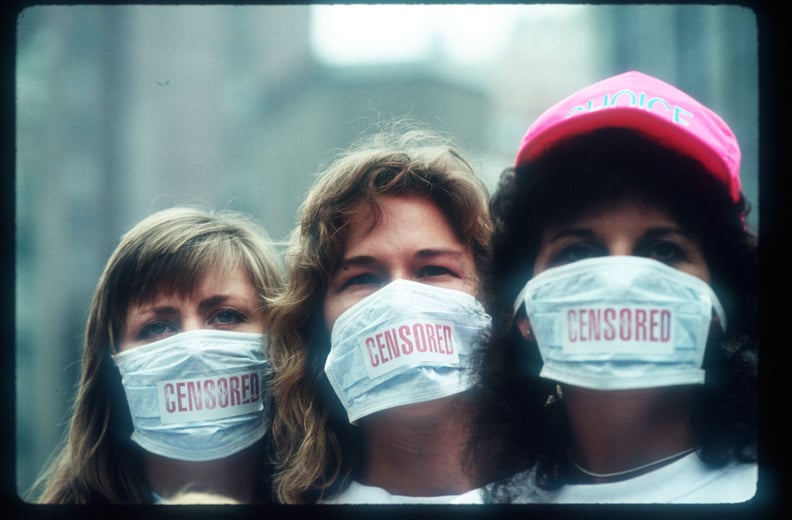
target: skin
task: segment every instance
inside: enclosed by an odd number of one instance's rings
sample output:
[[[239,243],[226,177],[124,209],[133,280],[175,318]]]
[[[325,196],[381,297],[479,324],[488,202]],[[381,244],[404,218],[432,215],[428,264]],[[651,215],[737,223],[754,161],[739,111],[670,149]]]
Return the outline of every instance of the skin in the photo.
[[[416,196],[380,196],[377,200],[382,212],[381,221],[372,228],[373,218],[368,204],[358,203],[346,228],[346,246],[340,266],[331,276],[324,300],[324,314],[327,328],[330,332],[338,316],[357,302],[396,279],[404,279],[462,291],[475,295],[478,287],[472,252],[458,239],[443,214],[431,200]]]
[[[380,221],[375,223],[368,204],[359,203],[346,228],[346,246],[340,267],[332,274],[324,299],[324,315],[327,328],[330,332],[336,319],[347,309],[393,280],[404,279],[462,291],[476,296],[479,285],[472,252],[459,240],[443,214],[431,199],[415,196],[381,196],[376,200],[382,212]],[[396,495],[419,496],[433,496],[457,494],[476,487],[462,470],[461,461],[462,447],[468,431],[471,410],[456,396],[388,409],[359,420],[365,439],[364,483],[383,488]]]
[[[589,212],[570,222],[550,227],[543,231],[539,252],[534,269],[534,276],[549,268],[590,257],[610,255],[628,255],[652,258],[710,283],[710,272],[699,241],[688,233],[666,212],[658,208],[645,206],[631,201],[626,201],[609,209]]]
[[[246,272],[240,267],[221,279],[218,272],[208,272],[198,283],[191,294],[182,297],[174,294],[157,293],[152,301],[132,302],[128,309],[119,348],[120,352],[131,349],[183,332],[202,329],[210,329],[260,333],[264,327],[264,317],[255,288]],[[228,500],[248,502],[254,499],[256,492],[254,488],[257,478],[260,443],[225,458],[200,462],[175,460],[146,452],[144,458],[147,478],[152,491],[162,497],[169,497],[181,492],[185,486],[223,496]]]
[[[563,384],[564,402],[573,432],[572,458],[588,470],[599,473],[609,473],[628,469],[660,459],[697,445],[687,421],[696,397],[692,386],[682,386],[634,390],[600,391]],[[587,258],[609,255],[631,255],[655,259],[710,283],[710,272],[699,241],[662,209],[628,201],[613,206],[585,213],[579,217],[544,230],[534,270],[535,275],[547,269]],[[531,339],[530,323],[524,314],[518,321],[518,326],[525,339]],[[583,481],[606,482],[635,476],[641,472],[622,477],[596,478],[580,477]]]
[[[241,267],[230,273],[228,279],[220,279],[216,272],[207,273],[196,286],[192,294],[182,297],[174,294],[158,293],[152,301],[133,302],[129,305],[119,347],[120,352],[169,337],[178,333],[192,330],[209,329],[259,333],[263,330],[264,317],[255,288],[246,272]]]

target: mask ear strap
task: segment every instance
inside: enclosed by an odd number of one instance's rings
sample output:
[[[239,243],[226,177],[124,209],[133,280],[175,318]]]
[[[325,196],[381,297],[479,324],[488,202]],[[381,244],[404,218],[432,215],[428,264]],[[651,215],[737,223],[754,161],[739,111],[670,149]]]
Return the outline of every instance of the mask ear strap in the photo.
[[[525,308],[525,303],[524,298],[528,288],[527,283],[518,294],[513,304],[513,313],[512,318],[513,324],[517,326],[518,329],[525,339],[529,341],[533,336],[532,326],[527,314],[527,308]],[[517,316],[519,313],[520,309],[524,309],[525,316],[524,318],[527,324],[525,327],[522,327]]]
[[[719,300],[710,287],[710,297],[712,305],[712,308],[714,312],[713,321],[717,321],[720,325],[723,332],[727,331],[726,330],[727,324],[727,320],[725,312]]]
[[[516,317],[520,309],[524,304],[524,298],[528,287],[527,284],[521,290],[516,297],[513,304],[513,311],[512,318]],[[527,315],[527,308],[526,313]]]

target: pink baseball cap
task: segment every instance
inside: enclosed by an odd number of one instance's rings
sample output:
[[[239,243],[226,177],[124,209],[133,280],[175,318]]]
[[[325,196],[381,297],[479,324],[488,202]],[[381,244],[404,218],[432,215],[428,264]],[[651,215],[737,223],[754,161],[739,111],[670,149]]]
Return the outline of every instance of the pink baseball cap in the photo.
[[[737,139],[727,124],[714,112],[674,86],[641,72],[631,71],[595,83],[573,94],[547,110],[530,126],[522,140],[515,162],[515,167],[536,158],[564,138],[606,127],[617,127],[633,129],[647,135],[663,144],[697,160],[727,186],[733,201],[739,200],[741,189],[739,173],[741,154]]]

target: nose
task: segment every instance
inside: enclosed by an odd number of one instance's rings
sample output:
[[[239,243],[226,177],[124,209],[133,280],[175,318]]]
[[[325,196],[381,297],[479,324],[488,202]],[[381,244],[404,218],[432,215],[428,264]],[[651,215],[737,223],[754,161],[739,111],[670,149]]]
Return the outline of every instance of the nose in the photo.
[[[182,316],[182,331],[188,331],[199,330],[205,327],[201,317],[196,314],[188,314]]]
[[[409,280],[413,279],[408,269],[404,268],[397,268],[390,271],[389,276],[389,282],[397,280]]]
[[[612,256],[628,256],[633,254],[633,246],[632,241],[625,237],[618,237],[608,243],[608,254]]]

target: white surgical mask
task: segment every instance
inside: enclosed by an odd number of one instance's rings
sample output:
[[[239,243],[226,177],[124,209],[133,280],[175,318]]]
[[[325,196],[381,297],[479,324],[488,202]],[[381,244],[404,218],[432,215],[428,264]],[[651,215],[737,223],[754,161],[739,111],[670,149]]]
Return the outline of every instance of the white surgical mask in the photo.
[[[607,256],[582,260],[544,271],[528,282],[515,302],[515,314],[523,304],[543,360],[542,377],[569,384],[599,390],[633,389],[704,383],[702,364],[714,310],[725,330],[726,322],[721,304],[708,284],[698,278],[651,259],[632,256]]]
[[[331,337],[331,349],[325,364],[325,371],[330,383],[347,411],[350,423],[375,412],[399,406],[423,402],[461,393],[473,386],[470,374],[470,355],[480,336],[490,326],[490,318],[475,297],[465,292],[400,279],[392,282],[359,302],[340,315],[333,326]]]
[[[263,437],[269,425],[267,392],[265,385],[268,379],[269,369],[263,353],[263,335],[211,329],[204,329],[180,333],[155,342],[130,349],[112,356],[120,372],[134,427],[132,440],[149,452],[170,458],[187,461],[204,461],[227,457],[252,445]]]

